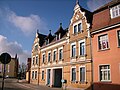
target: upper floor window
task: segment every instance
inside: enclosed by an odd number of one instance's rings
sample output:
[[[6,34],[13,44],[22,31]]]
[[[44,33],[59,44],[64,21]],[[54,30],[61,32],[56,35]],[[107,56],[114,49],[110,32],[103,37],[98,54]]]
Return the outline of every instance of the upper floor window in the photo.
[[[118,38],[118,47],[120,47],[120,29],[118,32],[117,30]]]
[[[38,64],[38,56],[36,56],[36,64]]]
[[[80,67],[80,82],[85,82],[85,67]]]
[[[35,45],[35,51],[39,50],[38,49],[38,45]]]
[[[99,48],[100,50],[104,50],[109,48],[108,41],[108,35],[106,34],[98,37],[99,43]]]
[[[77,25],[75,25],[74,28],[74,34],[77,33]]]
[[[48,56],[48,62],[50,62],[51,57],[51,53],[49,51]]]
[[[63,49],[60,49],[59,52],[59,60],[62,60],[63,58]]]
[[[45,63],[45,54],[43,54],[42,57],[42,62]]]
[[[72,72],[71,75],[72,73],[71,77],[72,75],[71,79],[72,81],[76,81],[76,68],[72,68]]]
[[[34,66],[35,62],[35,57],[33,57],[32,63]]]
[[[114,18],[120,16],[120,4],[116,6],[115,6],[110,9],[111,11],[111,18]]]
[[[53,61],[57,60],[56,59],[56,51],[53,51]]]
[[[76,45],[74,45],[76,44],[72,45],[72,57],[75,57],[76,55]]]
[[[99,74],[100,78],[100,81],[110,81],[110,65],[103,65],[99,66],[99,71],[100,69],[99,73],[100,71],[100,76]]]
[[[75,34],[79,32],[82,32],[82,22],[81,21],[76,23],[73,25],[73,34]]]
[[[80,55],[83,56],[85,55],[85,42],[80,42]]]

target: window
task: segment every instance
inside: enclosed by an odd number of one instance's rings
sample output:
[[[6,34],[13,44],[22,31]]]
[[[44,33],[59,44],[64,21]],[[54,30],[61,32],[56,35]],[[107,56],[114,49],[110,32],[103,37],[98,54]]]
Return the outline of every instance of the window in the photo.
[[[82,22],[81,21],[76,23],[73,25],[73,34],[75,34],[79,32],[82,32]]]
[[[76,68],[72,68],[72,81],[76,81]]]
[[[100,81],[109,81],[110,79],[110,65],[102,65],[99,67],[100,71]]]
[[[37,79],[37,71],[35,71],[35,79]]]
[[[85,82],[85,67],[80,67],[80,82]]]
[[[50,62],[51,57],[51,53],[48,53],[48,62]]]
[[[120,29],[118,32],[117,30],[118,38],[118,45],[120,48]]]
[[[50,44],[49,43],[49,39],[47,40],[45,40],[46,45]]]
[[[38,49],[38,45],[35,45],[35,51],[39,50]]]
[[[80,22],[78,25],[78,32],[81,32],[82,30],[82,24]]]
[[[72,57],[75,57],[76,55],[76,45],[72,45]]]
[[[33,61],[32,63],[34,66],[35,61],[35,57],[33,57]]]
[[[43,54],[42,57],[42,62],[45,63],[45,54]]]
[[[44,71],[42,71],[42,80],[44,80]]]
[[[80,45],[80,54],[81,56],[85,55],[85,42],[81,42]]]
[[[54,51],[53,54],[53,61],[57,60],[56,59],[56,51]]]
[[[120,4],[111,8],[111,18],[114,18],[120,16]]]
[[[74,34],[77,33],[77,25],[75,25],[74,28]]]
[[[62,60],[63,58],[63,49],[60,49],[59,52],[59,60]]]
[[[108,49],[109,48],[108,43],[108,35],[106,34],[98,37],[99,41],[99,49],[101,50]]]
[[[34,71],[32,71],[32,79],[34,79]]]
[[[38,56],[36,56],[36,64],[38,64]]]

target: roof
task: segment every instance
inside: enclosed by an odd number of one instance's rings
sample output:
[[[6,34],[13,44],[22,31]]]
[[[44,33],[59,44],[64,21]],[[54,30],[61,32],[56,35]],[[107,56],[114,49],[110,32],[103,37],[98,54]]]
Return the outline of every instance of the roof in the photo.
[[[112,0],[112,1],[102,6],[93,12],[94,13],[96,13],[108,8],[113,6],[119,3],[120,3],[120,0]]]
[[[120,23],[120,16],[119,16],[115,18],[111,18],[110,13],[110,7],[112,7],[119,4],[120,2],[120,0],[114,0],[110,2],[101,7],[95,11],[94,11],[93,15],[93,19],[91,32],[93,32],[104,28],[109,27],[113,25],[115,25],[119,23]]]
[[[42,46],[44,42],[46,35],[42,34],[41,34],[37,32],[39,40],[39,45]]]

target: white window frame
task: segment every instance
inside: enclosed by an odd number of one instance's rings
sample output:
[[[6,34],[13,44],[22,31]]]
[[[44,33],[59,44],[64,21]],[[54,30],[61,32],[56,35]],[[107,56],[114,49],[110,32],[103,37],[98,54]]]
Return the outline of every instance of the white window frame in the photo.
[[[46,52],[42,53],[42,63],[45,63],[46,56],[45,53]],[[45,55],[44,62],[43,61],[43,55]]]
[[[61,48],[58,48],[58,60],[61,61],[63,58],[63,47],[59,47]],[[59,54],[60,56],[59,52],[60,53],[59,51],[61,50],[62,48],[62,59],[59,59],[60,58]]]
[[[54,49],[52,53],[53,53],[52,56],[53,56],[52,59],[54,62],[55,61],[56,61],[57,57],[57,49]],[[56,52],[56,56],[54,60],[54,52]]]
[[[71,82],[76,82],[77,80],[77,70],[76,66],[72,66],[71,68],[70,79]],[[75,68],[76,72],[76,80],[74,81],[72,81],[72,69]]]
[[[35,79],[35,74],[34,76],[35,71],[32,71],[32,79]]]
[[[36,64],[38,65],[39,61],[39,56],[37,55],[36,54],[35,63]],[[38,59],[36,63],[36,57]]]
[[[86,66],[85,65],[81,65],[80,67],[79,65],[79,82],[84,83],[86,82]],[[81,77],[80,79],[80,68],[84,68],[83,67],[85,68],[85,81],[83,82],[80,81]]]
[[[41,73],[41,80],[44,80],[45,78],[45,70],[42,70]],[[44,75],[43,73],[44,71]]]
[[[72,42],[74,43],[71,43],[70,49],[71,47],[70,52],[70,56],[71,58],[75,58],[77,56],[77,49],[76,48],[75,56],[75,57],[72,57],[72,46],[75,45],[75,49],[76,47],[76,42]]]
[[[38,73],[37,71],[34,71],[34,79],[37,79]]]
[[[78,47],[79,45],[79,51],[78,49],[79,53],[79,56],[82,56],[80,55],[81,53],[80,52],[80,43],[84,42],[84,47],[85,45],[84,52],[84,56],[86,53],[86,48],[85,39],[81,40],[80,40],[78,44],[79,44]]]
[[[73,24],[73,34],[74,34],[78,33],[78,24],[80,24],[81,22],[81,30],[79,32],[81,32],[83,27],[82,25],[82,20],[79,21]],[[77,26],[77,30],[76,33],[74,33],[74,26]]]
[[[111,8],[110,7],[110,12],[111,18],[115,18],[120,16],[120,4],[115,6]],[[118,15],[116,15],[116,10],[118,13]],[[113,12],[115,14],[115,16],[113,16]],[[113,10],[114,10],[115,11],[113,11]]]
[[[110,47],[109,43],[110,45],[109,40],[108,34],[101,34],[103,35],[99,35],[98,38],[98,50],[105,50],[110,48]],[[108,47],[104,48],[103,49],[100,45],[101,41],[100,42],[100,37],[104,37],[102,36],[107,36]],[[103,39],[102,41],[104,41]]]
[[[101,78],[100,73],[100,66],[105,66],[109,65],[110,68],[112,66],[109,64],[100,64],[98,70],[99,75],[98,73],[99,77],[99,81],[102,82],[110,82],[111,80],[111,68],[109,69],[110,75],[110,80],[100,80],[100,76]],[[108,70],[107,69],[107,71],[108,71]]]
[[[52,58],[51,59],[52,54],[51,51],[48,51],[47,56],[47,62],[49,63],[50,62]],[[49,59],[49,52],[50,54],[50,61],[48,61]]]
[[[35,65],[35,61],[36,59],[34,55],[32,58],[32,65]],[[33,62],[34,60],[34,64]]]

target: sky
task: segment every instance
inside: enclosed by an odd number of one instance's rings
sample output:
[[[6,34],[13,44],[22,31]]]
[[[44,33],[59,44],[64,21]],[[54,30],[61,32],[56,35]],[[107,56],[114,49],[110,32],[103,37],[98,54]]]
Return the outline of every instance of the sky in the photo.
[[[61,22],[64,29],[68,27],[69,27],[70,21],[72,17],[75,4],[76,4],[76,0],[0,0],[0,55],[5,52],[7,52],[12,56],[10,57],[15,57],[16,53],[18,55],[20,64],[21,63],[27,63],[27,58],[31,57],[31,53],[33,42],[36,34],[37,29],[40,31],[38,32],[46,35],[49,34],[49,30],[51,30],[53,35],[58,29]],[[112,0],[79,0],[79,4],[84,8],[92,12],[101,6]]]

